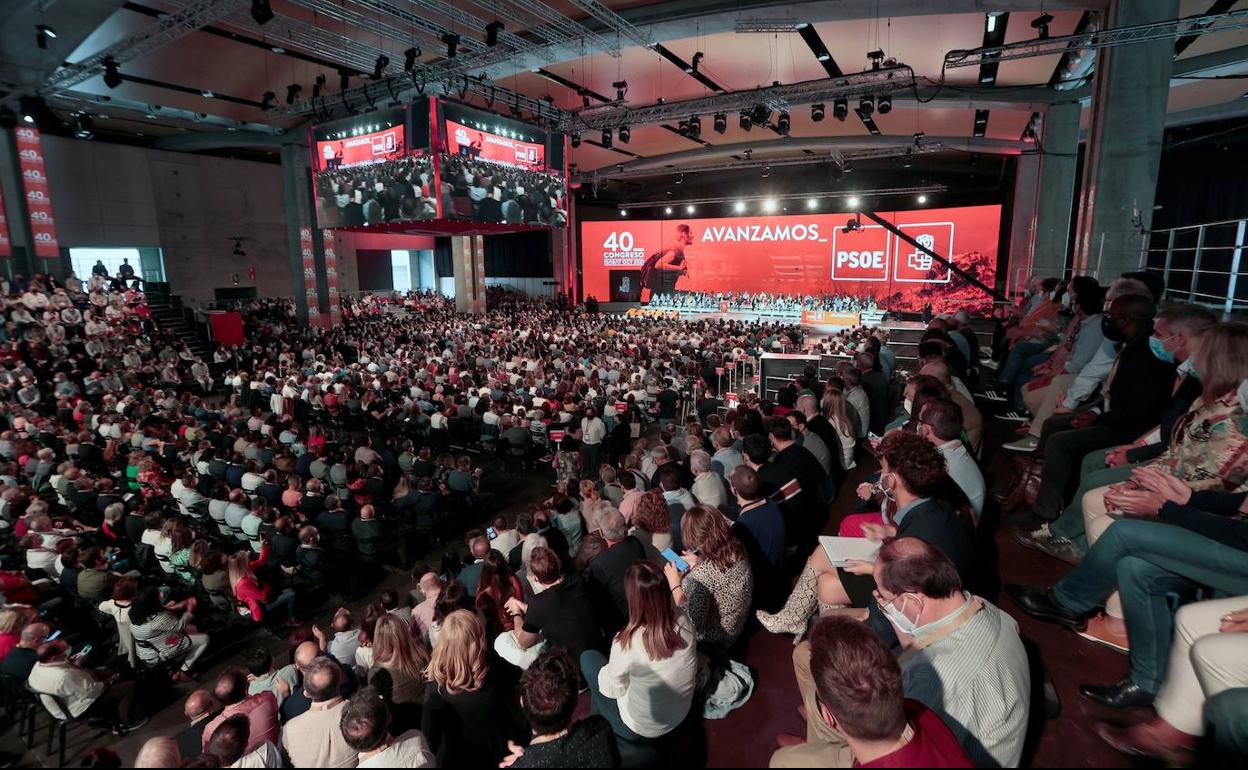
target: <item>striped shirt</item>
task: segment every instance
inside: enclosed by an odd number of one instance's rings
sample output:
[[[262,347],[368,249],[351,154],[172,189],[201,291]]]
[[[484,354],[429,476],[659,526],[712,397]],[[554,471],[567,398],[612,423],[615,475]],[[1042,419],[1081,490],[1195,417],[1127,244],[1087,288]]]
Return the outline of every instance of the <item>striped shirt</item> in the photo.
[[[903,662],[903,686],[906,696],[923,703],[941,716],[966,750],[975,766],[1019,767],[1028,721],[1031,685],[1028,658],[1019,636],[1017,622],[985,599],[983,609],[956,630]]]

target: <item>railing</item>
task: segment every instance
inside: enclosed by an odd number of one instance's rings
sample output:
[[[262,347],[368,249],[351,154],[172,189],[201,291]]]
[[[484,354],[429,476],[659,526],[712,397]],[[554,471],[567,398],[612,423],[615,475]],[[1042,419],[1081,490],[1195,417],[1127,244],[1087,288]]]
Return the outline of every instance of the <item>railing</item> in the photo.
[[[1247,242],[1248,218],[1150,231],[1146,234],[1139,260],[1140,268],[1160,273],[1165,285],[1164,299],[1199,304],[1222,311],[1225,317],[1248,308],[1248,278],[1242,258]]]

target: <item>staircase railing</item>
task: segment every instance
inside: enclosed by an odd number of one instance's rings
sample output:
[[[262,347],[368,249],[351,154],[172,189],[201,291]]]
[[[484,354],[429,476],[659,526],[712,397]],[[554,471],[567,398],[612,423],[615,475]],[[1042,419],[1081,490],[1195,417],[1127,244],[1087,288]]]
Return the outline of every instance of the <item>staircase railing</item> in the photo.
[[[1248,218],[1149,231],[1145,237],[1139,262],[1141,268],[1160,273],[1164,282],[1166,299],[1204,305],[1223,312],[1225,316],[1248,309],[1248,273],[1242,260],[1248,234]]]

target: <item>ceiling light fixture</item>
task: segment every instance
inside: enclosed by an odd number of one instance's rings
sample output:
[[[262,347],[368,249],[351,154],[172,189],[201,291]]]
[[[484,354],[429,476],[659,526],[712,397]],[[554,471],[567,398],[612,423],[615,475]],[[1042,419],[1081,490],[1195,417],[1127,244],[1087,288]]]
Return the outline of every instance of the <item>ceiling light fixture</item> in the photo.
[[[505,25],[501,21],[495,20],[485,26],[485,42],[488,47],[493,47],[497,45],[498,41],[499,33],[505,29]]]
[[[103,60],[105,69],[103,80],[106,86],[110,89],[114,89],[120,85],[123,81],[123,77],[119,72],[117,63],[113,58],[109,57]]]
[[[314,99],[320,96],[323,88],[326,84],[326,76],[323,74],[318,74],[315,79],[313,89],[312,96]]]
[[[373,73],[373,80],[380,80],[383,76],[384,70],[390,63],[390,58],[383,53],[376,58]]]
[[[458,45],[460,41],[460,35],[449,32],[441,36],[441,41],[447,45],[447,59],[454,59],[457,54]]]
[[[746,209],[746,205],[744,201],[738,200],[734,205],[734,211],[737,213],[743,213]]]
[[[928,199],[926,195],[920,194],[917,198],[917,203],[921,205],[926,204]]]
[[[818,200],[815,198],[811,198],[807,200],[806,207],[809,210],[815,210],[818,206]]]
[[[48,46],[48,40],[57,38],[55,30],[49,26],[44,24],[37,24],[36,27],[37,34],[36,39],[37,44],[40,49],[46,49]]]
[[[821,122],[825,119],[826,113],[825,105],[820,103],[811,105],[811,118],[812,122]]]
[[[846,203],[849,207],[854,208],[858,208],[860,201],[859,197],[855,195],[851,195],[846,199]]]
[[[418,58],[421,56],[422,52],[419,47],[412,47],[405,50],[404,55],[404,72],[412,72],[415,67]]]
[[[848,114],[848,100],[842,96],[834,100],[833,109],[833,116],[839,121],[846,121]]]
[[[788,135],[790,130],[791,122],[789,113],[786,111],[780,111],[777,121],[777,127],[781,135]]]
[[[739,116],[739,127],[746,132],[750,131],[753,125],[749,111],[742,110]]]
[[[263,25],[272,20],[275,15],[272,10],[270,0],[252,0],[250,13],[254,21],[259,25]]]
[[[619,139],[622,144],[628,144],[631,138],[631,129],[629,125],[625,124],[618,129],[618,135]]]
[[[718,134],[725,134],[727,127],[727,114],[722,112],[714,114],[713,119],[713,130]]]
[[[888,114],[892,109],[892,102],[891,95],[885,94],[878,97],[876,106],[878,111],[881,115]]]
[[[777,202],[771,198],[763,200],[762,207],[763,211],[767,213],[772,213],[776,211],[777,207]]]
[[[863,94],[860,98],[858,110],[863,115],[869,117],[874,113],[875,105],[871,95]]]
[[[696,207],[692,204],[686,206],[686,213],[691,215],[696,211]]]
[[[297,83],[293,83],[287,86],[286,100],[286,104],[290,105],[299,99],[302,87]]]
[[[266,91],[262,97],[260,108],[266,111],[276,106],[277,102],[276,94],[271,91]]]
[[[1038,39],[1045,40],[1050,37],[1050,24],[1055,20],[1051,14],[1045,13],[1032,20],[1030,26],[1037,30]]]
[[[612,131],[609,129],[603,129],[601,136],[601,143],[604,148],[611,149],[613,145],[612,138]]]
[[[673,209],[669,206],[665,208],[664,212],[666,215],[670,215],[673,213]]]

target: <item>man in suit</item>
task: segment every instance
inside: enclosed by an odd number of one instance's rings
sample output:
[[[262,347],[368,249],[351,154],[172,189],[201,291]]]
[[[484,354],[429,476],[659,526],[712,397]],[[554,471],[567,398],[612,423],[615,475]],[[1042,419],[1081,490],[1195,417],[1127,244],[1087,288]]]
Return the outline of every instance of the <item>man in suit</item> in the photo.
[[[646,560],[646,550],[642,543],[634,537],[628,535],[628,525],[618,510],[611,508],[599,517],[600,534],[606,542],[606,549],[589,563],[589,587],[597,618],[605,638],[612,638],[626,624],[628,617],[628,607],[625,579],[629,568],[634,562]]]
[[[892,413],[889,382],[877,365],[874,353],[862,352],[855,357],[855,364],[862,375],[862,388],[866,392],[870,406],[869,429],[877,435],[883,435]]]
[[[480,581],[485,557],[489,554],[490,547],[488,538],[478,535],[469,542],[469,547],[474,560],[472,564],[465,566],[456,578],[467,590],[469,596],[475,597]]]

